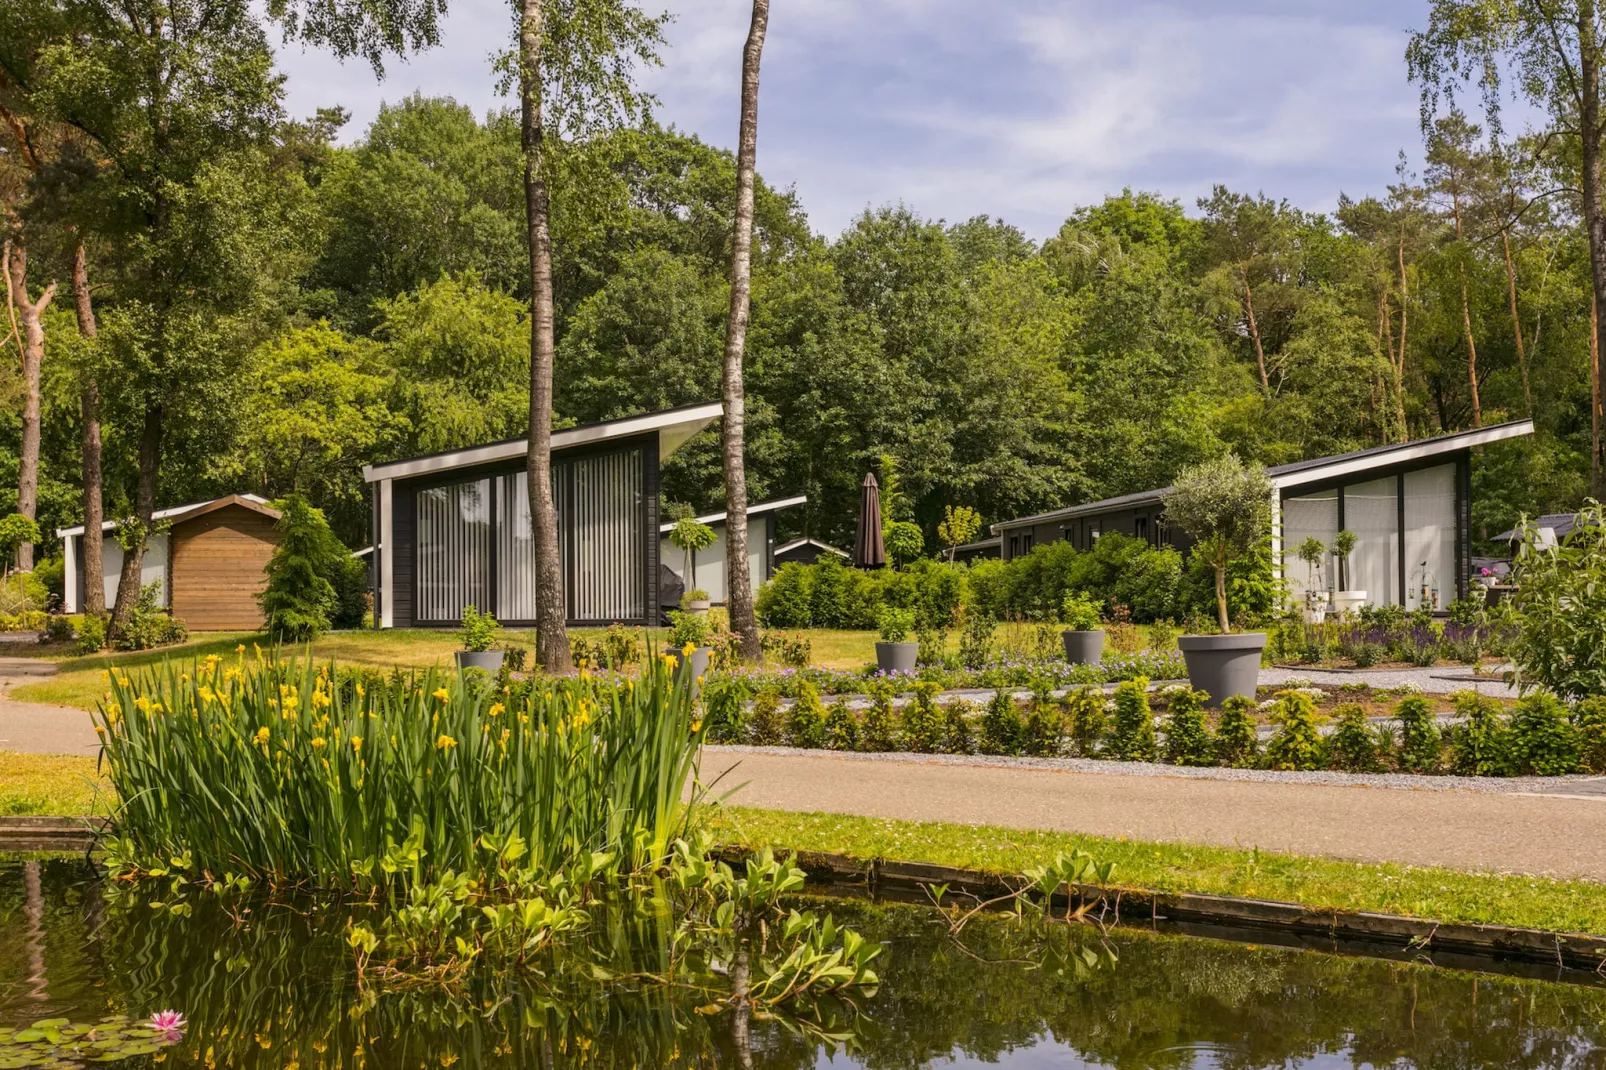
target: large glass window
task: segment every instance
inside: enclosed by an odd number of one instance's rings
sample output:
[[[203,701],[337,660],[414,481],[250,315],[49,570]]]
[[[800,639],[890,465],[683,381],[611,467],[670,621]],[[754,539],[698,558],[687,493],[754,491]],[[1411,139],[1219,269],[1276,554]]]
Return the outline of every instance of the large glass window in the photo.
[[[1331,590],[1337,578],[1331,574],[1331,558],[1325,552],[1319,566],[1313,568],[1298,558],[1298,548],[1308,538],[1314,537],[1322,543],[1324,550],[1332,546],[1338,531],[1338,490],[1327,490],[1308,495],[1287,498],[1282,503],[1282,545],[1284,560],[1284,574],[1296,590]]]
[[[568,598],[569,613],[574,619],[588,621],[613,621],[639,618],[645,615],[644,592],[645,551],[643,525],[644,493],[640,453],[630,452],[583,458],[573,462],[574,589]]]
[[[1398,484],[1395,476],[1365,483],[1348,485],[1344,490],[1344,526],[1357,536],[1357,544],[1350,556],[1350,590],[1365,591],[1369,605],[1382,605],[1396,603],[1399,567]]]
[[[1456,559],[1456,467],[1452,464],[1408,473],[1404,477],[1405,509],[1406,605],[1410,610],[1425,605],[1442,610],[1455,595],[1458,581]]]
[[[530,513],[527,474],[523,471],[500,476],[497,481],[498,523],[497,540],[497,607],[501,619],[508,621],[534,621],[536,617],[536,560]],[[566,494],[568,484],[563,464],[553,467],[554,502],[558,517],[560,569],[567,558],[566,518],[568,510]]]
[[[489,584],[490,564],[490,480],[483,480],[424,489],[416,494],[418,620],[435,623],[457,621],[468,604],[491,611]]]

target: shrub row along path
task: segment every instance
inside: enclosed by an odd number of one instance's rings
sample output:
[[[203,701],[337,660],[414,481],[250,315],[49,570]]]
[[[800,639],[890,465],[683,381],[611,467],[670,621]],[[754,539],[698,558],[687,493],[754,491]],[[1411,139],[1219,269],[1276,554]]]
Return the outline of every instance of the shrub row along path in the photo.
[[[42,659],[0,656],[0,751],[26,753],[95,756],[100,748],[87,711],[73,707],[22,701],[11,697],[10,688],[19,684],[36,682],[56,673],[56,665]]]
[[[803,812],[839,813],[889,819],[1001,826],[1295,853],[1366,862],[1390,862],[1606,881],[1606,796],[1602,779],[1568,778],[1537,791],[1516,790],[1530,785],[1507,783],[1504,790],[1410,790],[1405,784],[1434,778],[1377,779],[1368,784],[1334,783],[1311,774],[1253,774],[1232,770],[1186,770],[1150,766],[1143,774],[1094,771],[1077,762],[787,751],[779,748],[708,747],[703,758],[702,779],[735,805]]]

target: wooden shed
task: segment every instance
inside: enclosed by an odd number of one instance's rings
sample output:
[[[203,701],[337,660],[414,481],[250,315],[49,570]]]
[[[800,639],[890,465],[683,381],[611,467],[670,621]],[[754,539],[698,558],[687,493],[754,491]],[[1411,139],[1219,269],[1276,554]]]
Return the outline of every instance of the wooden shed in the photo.
[[[158,511],[157,518],[165,523],[166,531],[152,537],[147,546],[141,582],[162,581],[161,602],[193,631],[258,631],[264,624],[257,596],[266,586],[265,568],[280,539],[276,526],[281,513],[256,497],[236,494],[205,502]],[[82,585],[81,547],[82,527],[62,530],[67,559],[66,612],[78,612]],[[109,537],[112,522],[107,522],[108,535],[103,545],[103,568],[106,579],[108,605],[114,595],[122,554],[114,539]]]

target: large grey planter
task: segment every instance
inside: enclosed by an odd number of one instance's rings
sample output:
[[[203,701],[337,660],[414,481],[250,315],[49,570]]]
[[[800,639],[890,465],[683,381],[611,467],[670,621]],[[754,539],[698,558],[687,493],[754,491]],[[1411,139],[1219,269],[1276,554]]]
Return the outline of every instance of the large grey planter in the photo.
[[[460,670],[479,669],[493,675],[500,670],[504,660],[505,652],[501,651],[457,651],[456,656],[457,664]]]
[[[1097,664],[1101,659],[1105,636],[1104,629],[1077,630],[1067,629],[1061,632],[1067,661],[1072,665],[1085,664]]]
[[[677,674],[690,669],[694,695],[698,689],[697,681],[705,677],[708,671],[712,651],[711,647],[696,647],[689,656],[683,653],[683,649],[666,647],[663,653],[674,656],[677,660]]]
[[[884,672],[914,673],[917,669],[918,649],[918,642],[885,642],[879,641],[875,644],[878,669]]]
[[[1255,697],[1261,658],[1267,637],[1264,633],[1237,633],[1239,634],[1183,636],[1178,639],[1178,645],[1184,657],[1192,687],[1210,695],[1206,706],[1219,707],[1225,699],[1235,696]]]

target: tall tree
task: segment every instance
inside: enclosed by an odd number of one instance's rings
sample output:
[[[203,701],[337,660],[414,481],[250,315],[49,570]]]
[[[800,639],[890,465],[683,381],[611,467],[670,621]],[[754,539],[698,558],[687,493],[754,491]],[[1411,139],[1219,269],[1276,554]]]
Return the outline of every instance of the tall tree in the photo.
[[[80,601],[82,613],[98,617],[106,614],[103,569],[103,515],[101,409],[97,368],[81,369],[80,413],[82,422],[81,443],[81,470],[84,534],[81,543],[83,592]],[[88,275],[85,243],[81,235],[75,243],[72,277],[75,316],[81,337],[92,345],[99,336]]]
[[[44,315],[55,295],[57,284],[52,280],[36,298],[30,298],[28,291],[28,259],[24,237],[19,233],[5,243],[3,256],[8,304],[13,310],[13,334],[17,337],[20,320],[19,344],[23,381],[22,438],[20,455],[17,511],[31,521],[37,518],[41,429],[40,394],[41,371],[45,346]],[[23,541],[16,551],[16,567],[22,571],[32,571],[34,544]]]
[[[1465,233],[1465,217],[1484,191],[1481,187],[1485,176],[1477,142],[1481,131],[1456,108],[1436,121],[1428,134],[1425,177],[1430,190],[1447,200],[1456,245],[1454,252],[1459,282],[1462,323],[1467,354],[1467,366],[1473,428],[1480,427],[1482,420],[1477,351],[1467,279],[1467,262],[1472,252]]]
[[[732,242],[730,304],[722,384],[728,585],[727,600],[731,628],[740,638],[743,660],[758,661],[761,651],[754,609],[748,549],[747,494],[744,452],[745,416],[743,365],[751,296],[751,252],[754,212],[755,161],[760,66],[769,12],[769,0],[753,0],[750,28],[743,53],[736,179],[736,206]]]

